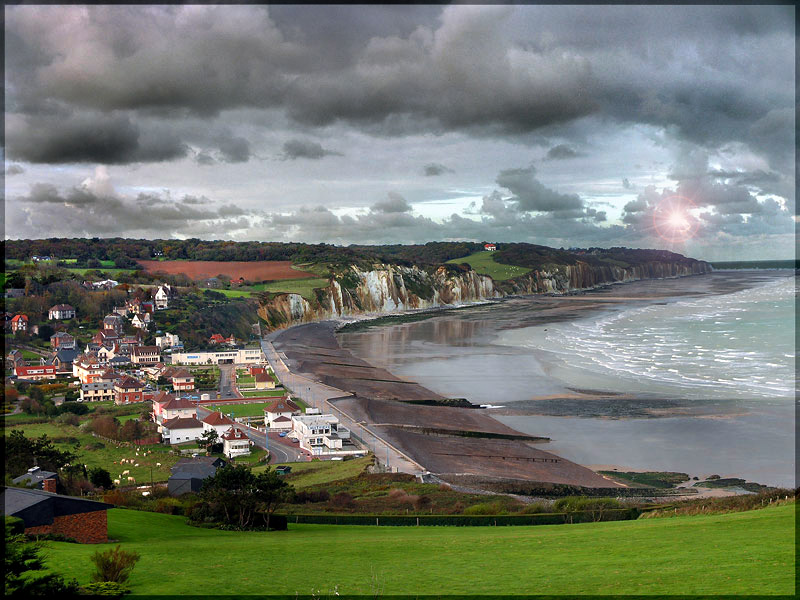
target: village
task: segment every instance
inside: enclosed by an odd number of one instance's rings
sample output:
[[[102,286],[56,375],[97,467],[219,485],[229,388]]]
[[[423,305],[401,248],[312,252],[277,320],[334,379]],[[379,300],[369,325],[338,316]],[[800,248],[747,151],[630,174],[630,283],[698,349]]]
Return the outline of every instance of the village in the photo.
[[[177,296],[177,289],[165,283],[153,287],[150,298],[128,292],[132,297],[105,316],[88,343],[81,349],[75,335],[69,334],[67,325],[77,317],[75,308],[67,304],[58,304],[49,308],[47,316],[55,331],[50,337],[48,351],[38,358],[24,342],[24,334],[37,334],[29,328],[30,315],[6,313],[6,326],[16,341],[6,356],[8,380],[15,384],[66,383],[66,393],[48,398],[58,408],[72,401],[79,403],[113,402],[115,406],[141,406],[148,419],[148,438],[151,443],[156,440],[194,457],[215,445],[229,459],[250,455],[253,449],[266,451],[264,461],[276,453],[282,462],[361,455],[365,453],[334,414],[323,414],[320,408],[308,406],[281,385],[258,343],[246,344],[229,335],[215,333],[207,339],[207,349],[186,351],[179,335],[158,330],[151,334],[156,311],[168,309]],[[115,281],[86,283],[90,290],[106,286],[115,287]],[[116,478],[114,484],[136,483],[131,476],[127,482]],[[196,489],[202,479],[198,479],[192,484]]]

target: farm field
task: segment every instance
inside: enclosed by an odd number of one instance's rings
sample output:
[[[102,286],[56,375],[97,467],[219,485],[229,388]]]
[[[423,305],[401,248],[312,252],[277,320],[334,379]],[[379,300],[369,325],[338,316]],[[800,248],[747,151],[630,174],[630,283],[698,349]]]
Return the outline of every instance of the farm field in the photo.
[[[281,281],[262,284],[258,284],[248,288],[259,292],[282,293],[295,293],[300,295],[309,301],[314,298],[313,289],[325,287],[329,284],[329,279],[325,277],[317,277],[315,278]]]
[[[489,251],[481,251],[468,256],[447,261],[448,263],[457,264],[466,263],[470,265],[477,273],[490,276],[496,281],[501,281],[523,275],[532,269],[510,265],[505,265],[495,262],[493,257],[494,253]]]
[[[753,511],[715,515],[567,525],[507,527],[387,527],[290,524],[287,532],[235,532],[194,528],[185,524],[185,517],[118,509],[108,511],[109,536],[142,556],[129,580],[133,594],[194,595],[201,580],[204,595],[293,594],[328,596],[339,594],[526,594],[591,595],[616,594],[710,594],[794,594],[794,504]],[[98,546],[47,541],[44,553],[49,567],[84,584],[94,569],[89,559]],[[281,560],[279,557],[314,556],[313,568],[304,560]]]
[[[223,274],[235,279],[242,277],[247,280],[256,281],[288,279],[295,279],[307,277],[313,277],[313,275],[293,268],[290,261],[262,261],[256,262],[234,261],[175,261],[139,260],[138,262],[146,271],[151,272],[161,271],[171,275],[184,274],[193,279],[204,279]]]
[[[284,477],[298,490],[316,485],[353,478],[361,474],[375,461],[371,455],[366,457],[343,461],[323,461],[315,460],[310,462],[278,463],[272,467],[282,464],[292,467],[292,472]]]

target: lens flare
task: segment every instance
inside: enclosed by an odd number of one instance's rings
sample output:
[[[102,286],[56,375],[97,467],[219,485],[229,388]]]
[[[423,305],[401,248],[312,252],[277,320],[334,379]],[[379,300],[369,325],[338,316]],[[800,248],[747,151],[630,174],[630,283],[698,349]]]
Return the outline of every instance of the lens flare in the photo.
[[[662,239],[671,243],[682,242],[692,238],[698,229],[698,221],[691,211],[696,208],[692,201],[682,196],[670,196],[660,201],[653,213],[653,221],[655,230]]]

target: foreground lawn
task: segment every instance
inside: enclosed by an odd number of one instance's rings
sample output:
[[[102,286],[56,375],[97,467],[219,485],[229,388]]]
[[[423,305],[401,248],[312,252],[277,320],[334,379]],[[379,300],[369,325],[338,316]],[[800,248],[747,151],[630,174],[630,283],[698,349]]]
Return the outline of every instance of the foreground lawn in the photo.
[[[485,251],[481,251],[465,257],[454,259],[446,262],[457,264],[466,263],[470,265],[477,273],[490,276],[496,281],[501,281],[522,275],[530,271],[532,269],[510,265],[506,265],[495,262],[493,252]]]
[[[341,594],[674,594],[794,594],[794,504],[749,512],[608,523],[521,527],[395,527],[292,525],[286,532],[244,533],[198,529],[186,526],[182,517],[117,509],[109,510],[109,534],[125,548],[142,554],[131,578],[132,594],[308,594],[329,595],[336,585]],[[87,583],[92,569],[88,558],[99,546],[51,542],[47,543],[48,564],[61,573]]]

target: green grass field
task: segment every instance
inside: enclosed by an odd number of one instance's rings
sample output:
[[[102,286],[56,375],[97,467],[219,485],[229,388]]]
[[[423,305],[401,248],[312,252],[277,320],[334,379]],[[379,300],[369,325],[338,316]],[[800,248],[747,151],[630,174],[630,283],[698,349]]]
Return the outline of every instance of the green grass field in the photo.
[[[276,293],[280,292],[289,293],[296,293],[309,300],[313,299],[313,289],[327,286],[329,281],[327,277],[320,277],[316,278],[294,279],[254,285],[250,289],[260,292],[269,292]]]
[[[236,289],[238,290],[216,289],[211,291],[219,292],[223,294],[227,297],[231,298],[250,297],[254,295],[252,291]]]
[[[133,273],[135,269],[131,269],[109,268],[103,267],[98,269],[80,268],[68,268],[65,270],[79,274],[80,276],[84,276],[87,271],[92,271],[96,270],[104,273],[107,277],[112,278],[118,276],[122,273]]]
[[[290,463],[283,463],[292,467],[291,473],[285,479],[298,490],[312,486],[356,477],[362,473],[374,460],[371,455],[363,458],[341,461],[318,461]]]
[[[794,594],[794,504],[754,511],[716,515],[568,525],[517,527],[396,527],[292,525],[284,532],[235,532],[200,529],[187,526],[183,517],[118,509],[108,511],[109,536],[142,556],[129,580],[133,594],[295,594],[332,596],[335,589],[341,594],[552,594],[556,595],[649,594]],[[89,556],[103,546],[48,542],[45,551],[49,567],[84,584],[93,570]]]
[[[283,389],[276,389],[272,390],[267,390],[245,391],[240,391],[241,395],[245,397],[276,397],[285,395],[286,391]]]
[[[232,413],[237,417],[252,416],[263,416],[267,403],[253,403],[251,404],[227,405],[208,405],[207,408],[214,411],[229,415]]]
[[[481,251],[465,257],[451,260],[446,262],[455,264],[468,263],[477,273],[490,276],[496,281],[501,281],[522,275],[530,271],[532,269],[521,267],[501,264],[494,261],[494,253],[487,251]]]

